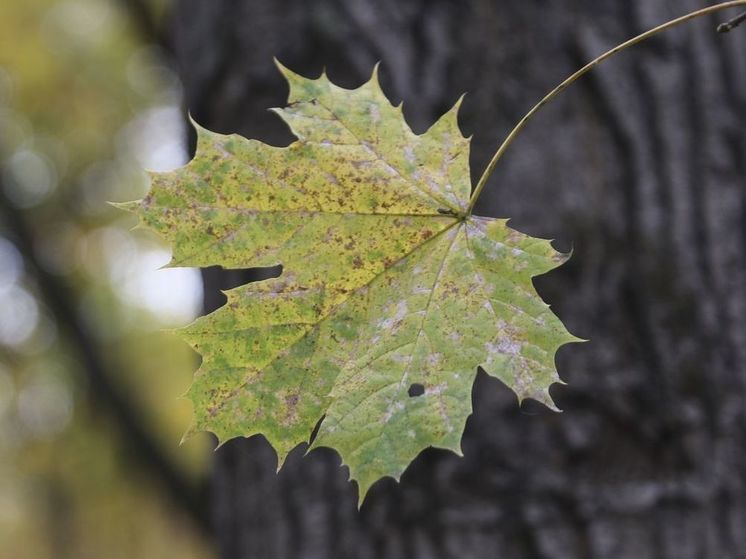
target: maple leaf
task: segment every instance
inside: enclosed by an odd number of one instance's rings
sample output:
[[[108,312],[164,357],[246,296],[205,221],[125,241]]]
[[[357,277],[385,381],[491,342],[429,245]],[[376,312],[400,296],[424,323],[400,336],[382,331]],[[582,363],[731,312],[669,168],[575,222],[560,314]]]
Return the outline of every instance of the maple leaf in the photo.
[[[163,236],[173,246],[172,266],[220,266],[236,268],[282,265],[282,276],[227,291],[228,304],[182,330],[183,336],[204,358],[187,395],[194,405],[196,430],[209,430],[221,440],[262,433],[278,452],[278,470],[290,450],[309,439],[317,423],[322,420],[311,447],[328,446],[338,451],[359,486],[360,501],[374,482],[384,476],[398,477],[425,447],[440,447],[461,454],[460,443],[466,420],[472,411],[471,392],[478,366],[513,389],[520,400],[529,397],[554,407],[547,388],[559,379],[553,361],[557,348],[575,340],[535,292],[531,278],[560,265],[568,256],[555,251],[547,240],[533,238],[508,228],[505,220],[469,216],[469,141],[462,136],[457,124],[458,103],[423,135],[415,135],[382,92],[376,76],[356,90],[335,87],[325,76],[307,80],[280,66],[290,85],[289,106],[276,110],[298,139],[288,147],[275,147],[234,135],[220,135],[198,127],[198,151],[189,165],[169,173],[152,173],[152,189],[145,199],[127,205],[139,214],[141,223]]]

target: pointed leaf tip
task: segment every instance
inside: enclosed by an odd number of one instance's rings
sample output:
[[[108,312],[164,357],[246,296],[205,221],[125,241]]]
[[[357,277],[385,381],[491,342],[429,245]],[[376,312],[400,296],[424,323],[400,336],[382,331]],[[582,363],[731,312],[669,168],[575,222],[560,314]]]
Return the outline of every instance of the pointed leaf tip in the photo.
[[[179,443],[180,447],[193,437],[199,430],[194,422],[192,423],[182,436]]]
[[[293,72],[286,66],[276,57],[273,57],[273,62],[276,67],[284,77],[286,74],[298,75]]]
[[[197,121],[190,110],[187,114],[188,121],[198,134],[202,132],[211,132],[208,130],[199,123]]]

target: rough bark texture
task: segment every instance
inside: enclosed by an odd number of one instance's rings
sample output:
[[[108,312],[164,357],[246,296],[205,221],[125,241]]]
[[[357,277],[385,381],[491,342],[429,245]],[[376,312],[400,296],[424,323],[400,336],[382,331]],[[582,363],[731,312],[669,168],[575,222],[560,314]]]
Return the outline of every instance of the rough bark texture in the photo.
[[[474,412],[466,427],[463,459],[441,451],[425,451],[404,474],[400,485],[388,479],[375,485],[359,515],[353,489],[334,452],[296,450],[278,476],[273,452],[262,438],[233,441],[216,452],[213,504],[222,558],[442,557],[571,558],[746,558],[746,407],[746,32],[716,35],[715,24],[731,15],[694,22],[623,55],[585,79],[543,112],[511,149],[494,176],[476,213],[513,219],[512,226],[530,234],[558,238],[559,248],[575,247],[572,262],[537,281],[538,288],[573,332],[592,341],[562,349],[557,360],[561,376],[570,384],[552,389],[564,414],[529,404],[519,410],[512,392],[481,374],[473,392]],[[472,166],[477,177],[500,139],[537,98],[584,61],[633,34],[704,4],[695,0],[589,0],[545,1],[345,0],[293,1],[179,0],[170,23],[191,114],[205,126],[279,144],[290,142],[289,132],[265,108],[284,104],[286,89],[271,57],[306,75],[317,75],[324,65],[335,82],[350,86],[361,84],[379,59],[384,88],[395,100],[404,99],[405,113],[415,130],[422,130],[467,90],[461,127],[474,136]],[[247,276],[207,273],[212,289]],[[221,304],[215,290],[207,293],[207,308]]]

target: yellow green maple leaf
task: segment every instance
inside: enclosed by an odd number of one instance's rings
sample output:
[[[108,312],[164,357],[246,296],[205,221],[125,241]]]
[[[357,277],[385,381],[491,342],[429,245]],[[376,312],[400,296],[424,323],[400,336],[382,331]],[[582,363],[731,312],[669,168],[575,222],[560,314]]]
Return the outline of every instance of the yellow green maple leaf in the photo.
[[[195,429],[214,432],[220,441],[262,433],[277,450],[279,467],[291,449],[309,440],[315,426],[322,420],[311,447],[326,446],[336,449],[358,483],[361,502],[372,483],[384,476],[398,477],[425,447],[438,447],[458,452],[466,420],[471,413],[471,390],[478,367],[507,384],[520,398],[534,398],[553,408],[548,386],[559,380],[553,361],[557,348],[575,340],[535,291],[531,279],[561,264],[568,256],[555,251],[547,240],[533,238],[508,228],[506,221],[470,215],[469,141],[462,136],[457,123],[458,103],[422,135],[414,134],[380,89],[376,75],[359,89],[349,90],[333,85],[325,76],[309,80],[280,67],[291,86],[288,107],[276,110],[298,139],[287,147],[274,147],[238,136],[215,134],[197,126],[199,148],[189,165],[169,173],[152,173],[152,188],[146,199],[126,205],[138,213],[141,223],[166,238],[173,248],[172,266],[219,266],[237,268],[282,265],[282,276],[229,290],[227,305],[182,330],[183,336],[203,357],[188,394],[195,411]]]

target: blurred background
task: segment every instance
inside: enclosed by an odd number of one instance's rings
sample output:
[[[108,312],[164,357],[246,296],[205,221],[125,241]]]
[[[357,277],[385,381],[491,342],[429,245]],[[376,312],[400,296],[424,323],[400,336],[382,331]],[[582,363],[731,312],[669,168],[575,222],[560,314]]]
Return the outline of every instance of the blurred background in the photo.
[[[157,269],[169,260],[169,249],[149,232],[130,230],[136,220],[106,203],[140,198],[149,188],[143,169],[168,170],[186,163],[195,142],[185,114],[216,132],[236,132],[280,146],[293,140],[285,126],[265,109],[284,104],[288,91],[271,58],[309,77],[326,70],[337,84],[353,88],[366,80],[380,59],[382,87],[419,133],[468,91],[459,120],[472,141],[472,174],[478,176],[499,142],[536,100],[583,63],[632,35],[712,2],[697,0],[588,0],[499,2],[488,0],[4,0],[0,5],[0,558],[170,557],[197,558],[459,557],[554,558],[746,558],[746,28],[718,35],[715,26],[739,12],[707,17],[653,39],[596,70],[547,108],[513,145],[488,185],[476,213],[511,218],[512,227],[575,251],[571,262],[535,283],[572,332],[592,342],[562,348],[556,362],[566,385],[551,389],[562,415],[529,401],[519,408],[511,391],[480,373],[464,440],[465,459],[434,449],[422,453],[397,484],[388,478],[375,485],[358,514],[355,490],[333,451],[296,449],[277,476],[273,451],[261,437],[230,442],[215,452],[207,434],[178,445],[192,413],[183,395],[199,358],[169,331],[222,304],[221,290],[259,277],[255,271]]]
[[[180,83],[158,46],[144,38],[121,3],[107,1],[10,0],[0,3],[0,299],[0,558],[90,557],[211,557],[203,532],[194,519],[209,454],[205,439],[177,447],[191,414],[188,402],[177,399],[187,388],[196,359],[191,350],[163,329],[188,323],[201,309],[201,279],[197,270],[156,271],[169,260],[169,250],[153,236],[131,231],[132,217],[107,205],[107,201],[140,198],[149,186],[142,168],[169,169],[188,161]],[[154,17],[166,6],[152,3]]]

